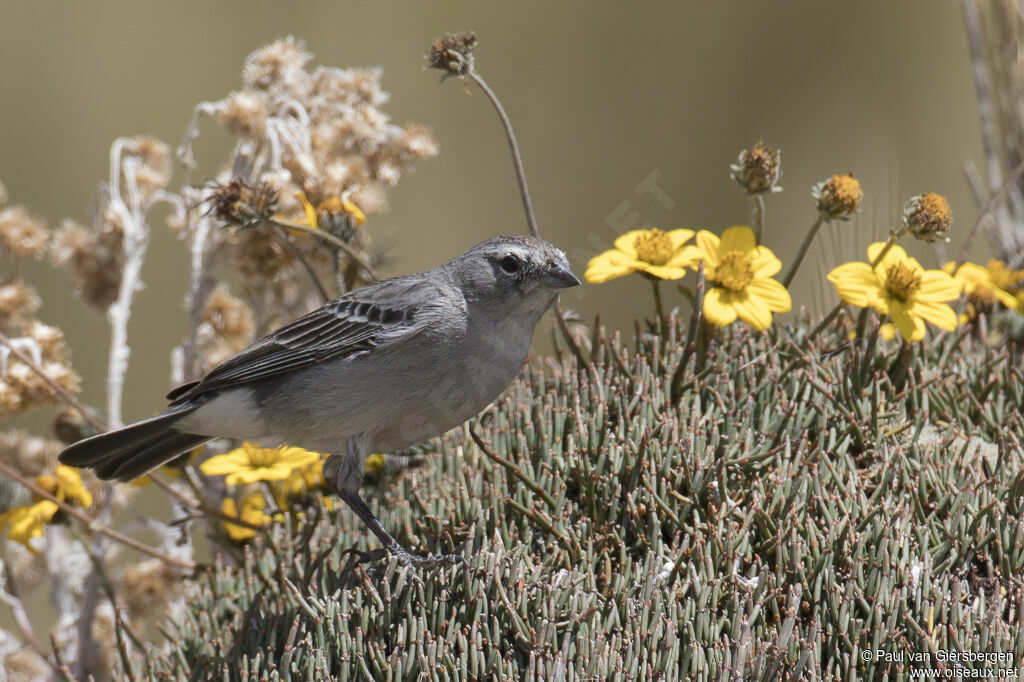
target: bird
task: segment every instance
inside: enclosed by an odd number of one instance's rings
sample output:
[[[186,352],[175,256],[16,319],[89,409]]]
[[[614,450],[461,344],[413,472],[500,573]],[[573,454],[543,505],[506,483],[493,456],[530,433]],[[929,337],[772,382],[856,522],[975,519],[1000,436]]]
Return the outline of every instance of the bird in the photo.
[[[324,464],[325,482],[375,534],[382,548],[368,552],[353,551],[365,562],[394,554],[404,565],[429,566],[464,560],[459,555],[421,556],[409,552],[384,528],[359,494],[365,460],[369,452],[394,452],[436,437],[474,417],[502,394],[525,364],[537,323],[565,288],[581,285],[563,251],[539,237],[513,235],[490,238],[436,269],[379,281],[352,290],[264,336],[196,380],[169,391],[167,409],[156,416],[70,444],[59,456],[61,464],[92,469],[100,479],[126,481],[139,477],[214,438],[240,439],[271,447],[285,444],[329,454]]]

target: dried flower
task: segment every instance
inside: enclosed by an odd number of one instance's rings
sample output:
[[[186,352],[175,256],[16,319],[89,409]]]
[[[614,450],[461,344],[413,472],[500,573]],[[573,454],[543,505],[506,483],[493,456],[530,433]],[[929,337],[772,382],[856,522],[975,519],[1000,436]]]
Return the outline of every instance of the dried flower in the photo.
[[[935,193],[914,196],[905,203],[903,211],[903,222],[907,230],[916,238],[930,243],[936,241],[948,241],[947,235],[952,219],[951,211],[947,201],[944,197]]]
[[[859,182],[850,174],[833,174],[829,179],[816,185],[812,192],[818,210],[830,220],[848,220],[850,216],[860,211],[863,198],[863,192]]]
[[[258,95],[249,91],[237,91],[232,93],[220,103],[216,110],[217,119],[233,133],[248,138],[258,138],[262,136],[266,125],[267,113],[266,102]]]
[[[31,435],[18,431],[0,432],[0,459],[10,464],[27,477],[34,478],[54,469],[57,464],[57,456],[63,448],[59,442]]]
[[[242,74],[243,83],[248,87],[263,90],[292,85],[306,63],[312,58],[312,54],[306,51],[304,43],[291,36],[287,36],[255,51],[246,59]]]
[[[750,195],[779,192],[783,190],[777,184],[781,175],[780,163],[781,159],[781,152],[764,144],[761,140],[750,150],[744,150],[740,152],[736,163],[730,166],[733,179]]]
[[[201,353],[209,366],[214,366],[246,347],[253,338],[255,327],[252,311],[242,300],[231,295],[224,284],[217,286],[207,299],[202,318],[202,322],[197,331],[198,342]]]
[[[46,251],[49,238],[45,223],[41,220],[33,216],[24,208],[19,205],[0,211],[0,246],[5,255],[16,258],[32,258],[39,259]]]
[[[133,173],[137,188],[144,202],[156,192],[166,187],[171,176],[170,151],[168,145],[153,136],[140,136],[132,139],[125,149],[126,154],[124,162],[134,164]]]
[[[252,183],[243,178],[235,178],[225,184],[217,186],[213,199],[212,211],[217,218],[226,224],[247,227],[267,220],[272,217],[278,198],[278,190],[267,182],[259,181]]]
[[[182,578],[180,573],[160,559],[152,558],[127,567],[119,583],[119,592],[133,619],[143,618],[157,607],[164,605],[179,592],[182,586]]]
[[[123,269],[123,231],[108,222],[93,231],[69,220],[65,220],[54,237],[51,247],[51,260],[68,272],[71,277],[76,293],[86,302],[98,309],[105,310],[117,297]]]
[[[443,70],[463,78],[472,67],[474,59],[474,51],[477,41],[475,31],[446,34],[434,41],[429,52],[425,57],[431,67]]]
[[[22,329],[38,310],[41,302],[36,291],[22,280],[16,278],[0,283],[0,331],[11,333],[16,329]]]

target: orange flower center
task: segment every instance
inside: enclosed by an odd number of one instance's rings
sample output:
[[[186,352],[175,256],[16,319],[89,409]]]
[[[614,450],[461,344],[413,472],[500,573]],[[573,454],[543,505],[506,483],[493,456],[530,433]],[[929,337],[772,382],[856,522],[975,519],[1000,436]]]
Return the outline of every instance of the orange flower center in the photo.
[[[887,269],[884,288],[890,297],[902,303],[906,303],[919,291],[921,284],[921,276],[915,269],[898,261]]]
[[[721,256],[720,262],[715,271],[713,281],[723,287],[732,291],[741,291],[749,285],[754,275],[751,259],[745,254],[739,251],[729,251]]]
[[[647,232],[637,237],[633,245],[637,252],[638,259],[647,263],[660,266],[669,261],[673,254],[673,244],[670,235],[657,228],[653,228]]]

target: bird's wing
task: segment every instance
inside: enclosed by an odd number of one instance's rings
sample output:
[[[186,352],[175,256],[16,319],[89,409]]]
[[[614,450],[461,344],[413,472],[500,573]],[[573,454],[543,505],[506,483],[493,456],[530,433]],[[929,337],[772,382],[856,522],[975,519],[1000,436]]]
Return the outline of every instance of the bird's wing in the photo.
[[[179,404],[203,394],[290,372],[330,360],[352,357],[401,342],[421,329],[423,312],[437,296],[438,286],[420,274],[383,281],[359,288],[288,324],[260,339],[214,368],[199,381],[177,387],[166,396],[173,404]]]

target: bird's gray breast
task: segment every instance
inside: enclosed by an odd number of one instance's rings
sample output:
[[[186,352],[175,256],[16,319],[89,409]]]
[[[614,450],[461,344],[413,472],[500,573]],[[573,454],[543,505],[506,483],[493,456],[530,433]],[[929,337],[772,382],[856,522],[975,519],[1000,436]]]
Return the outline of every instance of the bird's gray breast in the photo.
[[[464,318],[430,325],[392,347],[326,363],[267,383],[259,397],[262,415],[270,422],[269,429],[286,442],[322,452],[335,452],[350,437],[364,432],[373,451],[386,452],[416,444],[442,434],[478,413],[505,390],[524,363],[532,340],[533,320],[475,326]]]

